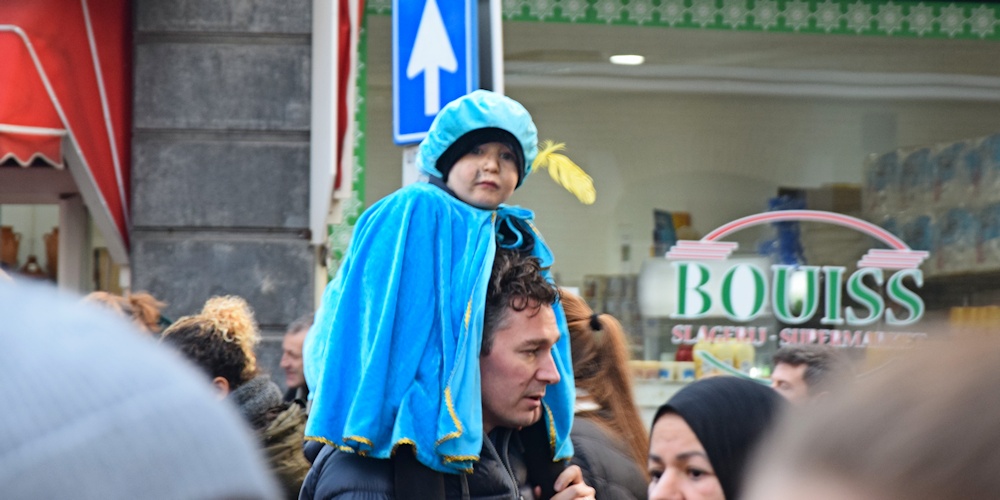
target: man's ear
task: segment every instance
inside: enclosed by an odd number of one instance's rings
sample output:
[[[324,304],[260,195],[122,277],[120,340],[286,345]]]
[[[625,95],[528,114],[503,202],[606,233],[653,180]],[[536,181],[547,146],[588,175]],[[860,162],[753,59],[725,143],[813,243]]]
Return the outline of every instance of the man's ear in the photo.
[[[221,376],[217,376],[211,381],[213,385],[217,388],[219,395],[220,400],[225,398],[229,394],[230,390],[230,386],[228,380]]]

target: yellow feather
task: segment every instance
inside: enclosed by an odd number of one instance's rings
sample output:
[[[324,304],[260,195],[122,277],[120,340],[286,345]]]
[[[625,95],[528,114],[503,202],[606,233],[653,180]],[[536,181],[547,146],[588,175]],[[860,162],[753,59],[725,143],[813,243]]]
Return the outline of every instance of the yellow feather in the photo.
[[[540,146],[540,150],[533,163],[533,169],[548,168],[551,178],[575,195],[580,202],[588,205],[594,203],[596,199],[596,191],[592,179],[585,171],[566,156],[557,152],[565,149],[565,144],[546,140]]]

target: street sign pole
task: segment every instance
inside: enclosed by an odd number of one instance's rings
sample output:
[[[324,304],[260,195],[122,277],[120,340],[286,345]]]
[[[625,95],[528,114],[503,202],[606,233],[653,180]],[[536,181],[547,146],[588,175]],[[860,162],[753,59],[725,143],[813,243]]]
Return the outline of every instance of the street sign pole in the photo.
[[[502,31],[501,0],[477,0],[479,17],[478,26],[479,33],[480,87],[481,88],[504,94],[503,40]]]

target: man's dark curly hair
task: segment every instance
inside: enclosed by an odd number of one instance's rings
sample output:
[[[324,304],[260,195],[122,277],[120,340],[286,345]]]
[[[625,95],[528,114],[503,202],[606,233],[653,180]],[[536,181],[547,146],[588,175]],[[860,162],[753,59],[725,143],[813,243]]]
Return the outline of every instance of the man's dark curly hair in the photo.
[[[490,279],[487,290],[481,356],[489,355],[492,347],[495,331],[501,327],[507,318],[508,308],[515,311],[531,309],[536,313],[544,305],[552,305],[557,301],[559,294],[558,289],[543,277],[539,260],[535,257],[512,250],[498,248],[496,254]]]
[[[787,345],[779,349],[772,357],[773,365],[777,366],[780,362],[794,367],[805,365],[803,379],[806,384],[808,394],[813,395],[829,389],[853,375],[849,361],[843,353],[836,348],[827,345],[813,344],[803,344],[799,345]]]
[[[204,370],[209,377],[224,377],[229,384],[231,389],[235,389],[247,381],[242,374],[247,363],[246,357],[238,345],[223,341],[210,324],[183,324],[178,326],[173,326],[168,330],[169,335],[163,337],[162,342],[173,346],[186,358]]]

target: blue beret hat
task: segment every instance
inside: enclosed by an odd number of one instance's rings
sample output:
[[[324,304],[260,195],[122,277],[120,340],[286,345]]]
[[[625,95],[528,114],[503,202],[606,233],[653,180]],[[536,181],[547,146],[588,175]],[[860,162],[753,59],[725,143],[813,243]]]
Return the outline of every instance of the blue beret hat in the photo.
[[[520,161],[518,187],[530,172],[537,153],[537,130],[528,111],[518,102],[508,97],[487,90],[477,90],[448,103],[434,119],[427,135],[419,145],[416,160],[416,167],[425,174],[445,179],[452,165],[472,147],[487,142],[502,142],[511,144]]]

